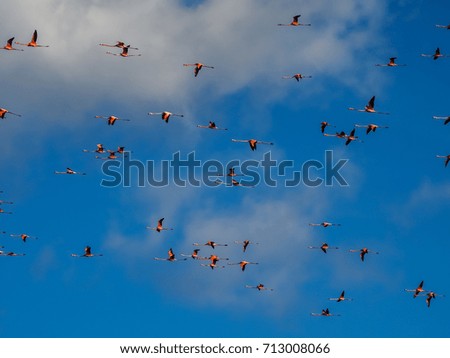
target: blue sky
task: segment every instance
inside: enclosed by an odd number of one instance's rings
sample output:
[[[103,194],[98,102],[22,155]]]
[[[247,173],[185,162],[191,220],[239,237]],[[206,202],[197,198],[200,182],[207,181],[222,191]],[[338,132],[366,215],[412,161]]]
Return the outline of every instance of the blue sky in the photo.
[[[15,202],[1,207],[15,213],[0,216],[1,244],[5,250],[27,254],[23,257],[0,257],[3,290],[0,296],[0,337],[449,337],[448,297],[438,297],[427,309],[424,296],[415,299],[403,290],[425,281],[424,288],[450,296],[446,251],[450,250],[448,216],[450,193],[449,170],[436,155],[448,155],[449,127],[431,117],[450,115],[446,88],[450,78],[450,57],[435,61],[419,56],[439,48],[450,55],[450,31],[436,28],[435,24],[447,25],[450,6],[440,1],[244,1],[134,1],[132,5],[119,1],[19,1],[6,1],[1,6],[9,15],[0,25],[3,42],[15,35],[16,41],[27,42],[36,28],[39,42],[50,47],[0,52],[2,84],[0,106],[23,116],[7,116],[0,124],[0,181],[1,199]],[[323,161],[326,150],[333,150],[335,159],[349,159],[342,172],[350,186],[293,187],[259,185],[255,188],[201,187],[138,187],[135,175],[131,187],[100,187],[102,162],[82,149],[94,149],[99,142],[107,148],[126,147],[134,159],[161,162],[179,151],[182,157],[193,151],[199,160],[261,160],[268,149],[275,160],[293,160],[298,168],[307,160]],[[165,257],[170,246],[178,254],[192,252],[194,242],[210,241],[229,243],[213,251],[235,263],[243,259],[260,262],[242,273],[236,265],[213,271],[192,260],[174,263],[154,261],[153,257]],[[347,148],[341,139],[322,137],[319,123],[325,119],[348,133],[356,123],[390,126],[367,136],[361,128],[357,133],[365,143],[353,142]],[[108,49],[97,45],[121,40],[139,48],[140,57],[121,58],[104,54]],[[347,107],[362,107],[376,94],[376,109],[392,113],[388,116],[347,111]],[[243,143],[231,143],[231,139],[255,138],[276,143],[253,152]],[[146,113],[165,110],[184,114],[184,118],[171,118],[168,124]],[[298,14],[312,27],[276,27]],[[202,62],[216,68],[202,70],[197,78],[182,63]],[[76,259],[70,253],[81,253],[87,244],[104,257]],[[364,247],[381,252],[368,256],[363,264],[350,250]],[[146,229],[162,217],[173,231],[158,233]],[[109,126],[95,115],[112,115],[132,119]],[[325,242],[341,248],[327,253],[306,248]],[[407,67],[375,67],[395,55]],[[229,131],[211,131],[195,127],[211,120]],[[249,239],[258,242],[244,254],[234,241]],[[88,173],[84,176],[53,175],[67,167]],[[308,222],[337,221],[341,227],[309,227]],[[313,76],[298,83],[280,77],[297,73]],[[40,238],[24,243],[8,234],[26,233]],[[326,307],[341,317],[310,317]],[[261,282],[275,290],[262,292],[244,288]],[[353,302],[331,302],[343,289]],[[214,252],[206,246],[199,253],[208,256]]]

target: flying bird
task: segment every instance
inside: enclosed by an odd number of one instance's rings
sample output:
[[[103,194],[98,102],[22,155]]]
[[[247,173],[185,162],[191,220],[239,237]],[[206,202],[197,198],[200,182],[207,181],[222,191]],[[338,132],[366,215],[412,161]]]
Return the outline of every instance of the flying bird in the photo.
[[[208,66],[201,63],[195,63],[191,64],[183,64],[183,66],[194,66],[194,76],[197,77],[199,72],[202,68],[207,68],[214,69],[214,67],[212,66]]]
[[[209,121],[209,124],[207,125],[197,125],[198,128],[204,128],[216,130],[229,130],[226,128],[221,128],[216,126],[215,122]]]
[[[211,261],[212,264],[216,265],[219,260],[229,260],[229,258],[222,258],[216,255],[210,255],[209,259],[208,257],[207,259]]]
[[[392,57],[388,60],[390,61],[386,64],[377,64],[374,66],[385,67],[391,67],[406,66],[406,64],[398,64],[394,61],[398,58],[396,57]]]
[[[24,256],[27,254],[22,253],[6,252],[0,251],[0,256]]]
[[[120,54],[109,52],[111,51],[107,51],[106,54],[114,55],[115,56],[126,57],[137,56],[141,56],[141,54],[134,54],[132,55],[128,54],[128,50],[131,48],[129,44],[128,46],[126,46],[122,47],[122,52]]]
[[[75,171],[68,167],[65,172],[60,172],[56,171],[53,173],[58,174],[76,175],[86,175],[86,173],[78,172]]]
[[[300,19],[301,15],[295,15],[297,16],[293,16],[293,19],[291,23],[287,24],[277,24],[277,26],[311,26],[311,24],[304,24],[299,22],[299,17]]]
[[[47,45],[43,45],[37,44],[37,40],[38,36],[37,30],[35,30],[32,36],[32,37],[31,41],[27,43],[23,43],[15,42],[15,44],[22,45],[22,46],[35,47],[50,47]]]
[[[253,151],[257,149],[257,144],[263,144],[272,145],[275,143],[269,142],[261,141],[254,139],[250,139],[242,140],[232,139],[233,142],[244,142],[249,143],[251,150]]]
[[[176,114],[166,111],[162,111],[164,112],[148,112],[148,115],[152,115],[150,116],[157,115],[161,115],[162,120],[163,120],[167,123],[168,123],[171,116],[185,117],[184,116],[183,114]]]
[[[312,246],[308,246],[309,249],[321,249],[326,255],[327,251],[327,250],[332,249],[340,249],[337,247],[330,247],[327,243],[323,243],[320,247]]]
[[[450,24],[448,25],[434,25],[438,28],[443,28],[449,30],[450,30]]]
[[[38,238],[34,236],[30,236],[26,234],[10,234],[11,237],[17,237],[21,238],[21,240],[25,243],[27,239],[38,239]]]
[[[3,209],[0,208],[0,214],[14,214],[12,212],[8,212],[3,210]]]
[[[0,48],[1,49],[11,51],[9,50],[24,51],[23,49],[14,48],[12,45],[13,41],[14,41],[14,37],[13,37],[9,39],[4,47]]]
[[[200,260],[206,260],[209,258],[199,256],[198,253],[201,250],[199,249],[194,249],[192,253],[190,254],[181,254],[181,256],[190,257],[193,259]]]
[[[221,266],[214,263],[210,263],[208,264],[201,264],[201,266],[208,267],[210,267],[213,271],[216,268],[225,268],[225,266]]]
[[[235,187],[239,186],[244,187],[254,188],[254,185],[250,185],[248,184],[242,183],[234,179],[231,180],[231,183],[229,183],[222,181],[218,179],[214,182],[214,183],[218,185],[224,185],[230,187]]]
[[[244,260],[237,263],[228,263],[228,265],[238,265],[240,266],[242,271],[245,271],[246,266],[250,264],[260,264],[257,262],[252,262],[244,261]]]
[[[450,154],[448,155],[436,155],[437,158],[445,158],[445,167],[447,167],[448,163],[449,165],[450,159]]]
[[[14,113],[9,111],[9,110],[2,108],[0,108],[0,118],[3,119],[4,119],[6,114],[8,113],[16,116],[21,117],[21,115],[19,114]]]
[[[350,133],[350,134],[345,136],[346,140],[345,144],[346,146],[350,144],[353,141],[357,140],[361,142],[363,142],[357,138],[359,137],[355,135],[355,129],[353,129]]]
[[[167,228],[163,227],[163,224],[164,218],[160,218],[162,219],[159,219],[156,227],[151,227],[147,226],[147,229],[150,229],[159,232],[167,230],[169,231],[174,229],[172,228]]]
[[[235,173],[235,169],[236,168],[232,167],[230,169],[229,167],[228,174],[226,176],[230,177],[243,176],[243,174],[237,174]]]
[[[113,45],[109,44],[102,43],[98,44],[101,46],[110,47],[116,47],[122,49],[126,48],[136,50],[138,50],[138,48],[131,47],[130,45],[126,46],[124,42],[120,41],[116,41],[116,44]]]
[[[299,73],[298,73],[296,74],[295,74],[291,76],[290,75],[282,76],[282,79],[292,79],[294,78],[298,82],[301,80],[299,79],[312,78],[312,76],[306,76]]]
[[[86,246],[84,250],[84,254],[81,255],[77,254],[71,254],[72,257],[84,257],[88,258],[93,257],[103,256],[103,254],[94,254],[91,252],[91,248],[90,246]]]
[[[125,121],[130,121],[130,119],[120,118],[112,115],[110,116],[102,116],[96,115],[95,118],[107,119],[108,121],[108,125],[114,125],[116,121],[120,120]]]
[[[154,260],[164,261],[168,261],[172,262],[177,261],[183,261],[187,260],[187,258],[181,259],[176,259],[175,255],[171,247],[168,251],[168,257],[166,258],[161,258],[155,257]]]
[[[100,143],[95,146],[98,147],[94,150],[91,150],[83,149],[83,152],[93,152],[101,154],[105,153],[106,151],[102,143],[101,145]]]
[[[341,295],[337,298],[329,298],[329,300],[332,300],[338,302],[345,301],[343,300],[351,301],[354,299],[350,298],[346,298],[345,295],[345,291],[342,291]]]
[[[273,289],[271,288],[265,287],[265,285],[261,283],[256,286],[247,285],[245,286],[246,288],[257,289],[259,291],[268,290],[273,291]]]
[[[434,59],[432,60],[436,60],[441,57],[450,57],[450,55],[447,55],[441,54],[439,46],[435,51],[435,53],[433,54],[421,54],[422,57],[430,57]]]
[[[366,134],[369,134],[371,132],[377,132],[375,131],[379,128],[390,128],[387,126],[381,126],[374,124],[363,125],[359,124],[355,124],[355,127],[360,128],[366,128]]]
[[[329,123],[325,121],[322,121],[321,124],[321,133],[323,133],[324,135],[326,127],[331,126],[329,127],[334,127],[336,126],[332,125]]]
[[[448,125],[446,124],[450,123],[450,116],[433,116],[434,119],[439,120],[444,120],[444,125]]]
[[[379,252],[375,252],[366,248],[363,248],[359,250],[355,250],[353,249],[348,251],[351,252],[360,252],[360,255],[361,261],[364,261],[364,258],[366,254],[371,253],[375,254],[379,254]]]
[[[427,307],[430,307],[431,301],[431,300],[436,298],[437,297],[445,297],[445,295],[441,295],[437,294],[436,293],[431,291],[432,292],[428,292],[427,295],[426,301]]]
[[[325,222],[321,222],[323,223],[309,223],[309,226],[321,226],[325,228],[327,227],[334,226],[341,226],[341,224],[337,223]]]
[[[9,201],[0,200],[0,205],[3,204],[13,204],[13,202]]]
[[[207,241],[207,242],[203,244],[195,243],[192,245],[196,246],[209,246],[213,249],[217,246],[228,246],[228,244],[219,244],[213,241]]]
[[[97,156],[94,158],[98,159],[105,160],[113,160],[117,159],[116,152],[117,151],[108,150],[106,151],[110,154],[106,157]]]
[[[243,252],[246,252],[246,250],[249,244],[258,244],[260,243],[249,241],[251,240],[245,240],[243,241],[235,241],[236,244],[242,244],[243,248]]]
[[[373,113],[382,114],[386,115],[390,113],[386,112],[380,112],[376,111],[374,107],[375,101],[375,96],[373,96],[369,101],[367,105],[366,105],[364,109],[358,109],[353,107],[349,107],[348,110],[356,111],[361,112]]]
[[[328,308],[324,309],[323,308],[321,313],[311,313],[312,316],[328,316],[326,317],[335,316],[340,316],[340,314],[331,314]]]
[[[336,134],[323,133],[323,135],[329,137],[346,138],[347,136],[347,134],[343,131],[339,132],[334,133]]]
[[[418,288],[412,289],[405,289],[406,292],[414,292],[413,297],[414,298],[415,298],[422,293],[430,292],[423,289],[424,281],[422,280],[417,287]]]

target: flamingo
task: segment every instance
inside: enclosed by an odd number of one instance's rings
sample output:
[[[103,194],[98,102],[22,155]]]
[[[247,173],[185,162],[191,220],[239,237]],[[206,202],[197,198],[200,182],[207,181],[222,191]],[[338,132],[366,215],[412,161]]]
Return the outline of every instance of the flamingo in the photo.
[[[398,58],[396,57],[392,57],[388,60],[390,61],[386,64],[377,64],[374,66],[385,67],[391,67],[406,66],[406,64],[399,64],[395,63],[395,60]]]
[[[193,259],[200,260],[206,260],[209,258],[199,256],[198,253],[201,250],[199,249],[194,249],[192,253],[193,254],[181,254],[181,256],[190,257]]]
[[[4,211],[4,210],[0,208],[0,214],[12,214],[12,212],[10,212]]]
[[[106,150],[104,149],[103,144],[100,144],[100,143],[96,145],[97,148],[96,149],[91,151],[86,149],[83,149],[83,152],[95,152],[101,154],[105,153]]]
[[[380,126],[375,124],[371,124],[365,125],[356,124],[355,127],[360,128],[367,128],[366,130],[366,134],[369,134],[371,132],[377,132],[375,131],[379,128],[390,128],[387,126]]]
[[[136,54],[132,55],[128,54],[128,50],[131,48],[129,44],[128,46],[126,46],[122,47],[122,52],[120,54],[114,53],[107,51],[106,54],[108,54],[116,56],[126,57],[137,56],[141,56],[141,54]]]
[[[336,126],[332,125],[329,123],[325,121],[322,121],[321,124],[321,131],[324,135],[325,129],[328,126],[334,127]]]
[[[329,300],[332,300],[338,302],[345,301],[343,300],[351,301],[354,299],[350,298],[346,298],[345,295],[345,291],[342,291],[341,295],[337,298],[329,298]]]
[[[448,125],[446,124],[450,123],[450,116],[433,116],[434,119],[440,120],[444,120],[444,125]]]
[[[183,64],[183,66],[194,66],[194,76],[197,77],[199,72],[202,68],[207,68],[214,69],[214,67],[212,66],[208,66],[201,63],[195,63],[191,64]]]
[[[30,42],[28,43],[23,43],[15,42],[15,44],[22,45],[22,46],[35,47],[50,47],[47,45],[43,45],[37,44],[37,39],[38,35],[37,30],[35,30],[32,36],[32,38]]]
[[[379,252],[375,252],[366,248],[363,248],[359,250],[349,250],[349,252],[360,252],[360,255],[361,261],[364,261],[364,256],[369,253],[378,254],[379,254]]]
[[[173,251],[171,247],[168,251],[168,258],[161,258],[155,257],[154,260],[163,261],[168,261],[172,262],[177,261],[184,261],[188,259],[186,258],[177,260]]]
[[[309,249],[320,249],[326,254],[328,249],[340,249],[337,247],[330,247],[327,243],[323,243],[320,247],[312,246],[308,246]]]
[[[229,168],[229,170],[227,176],[232,177],[238,176],[242,176],[242,174],[236,174],[235,171],[234,167],[233,167]]]
[[[8,113],[16,116],[21,117],[21,115],[19,114],[14,113],[9,111],[9,110],[2,108],[0,108],[0,118],[3,119],[4,119],[6,114]]]
[[[422,57],[432,57],[434,61],[441,57],[450,57],[450,55],[445,55],[441,54],[439,46],[435,51],[435,53],[433,54],[421,54]]]
[[[337,132],[334,134],[323,133],[323,135],[329,137],[346,138],[347,136],[345,132],[343,131],[339,132]]]
[[[161,115],[162,120],[163,120],[167,123],[168,123],[171,116],[185,117],[184,116],[183,114],[176,114],[166,111],[162,111],[164,112],[148,112],[148,115],[152,115],[150,116],[157,115]]]
[[[328,316],[326,317],[335,316],[340,316],[340,314],[331,314],[328,308],[324,309],[323,308],[321,313],[311,313],[312,316]]]
[[[60,172],[56,171],[53,173],[58,174],[76,175],[86,175],[86,173],[78,172],[75,171],[68,167],[65,172]]]
[[[296,74],[292,75],[293,76],[285,75],[287,76],[282,76],[282,79],[290,79],[295,78],[298,83],[301,80],[299,79],[312,78],[312,76],[305,76],[299,73]]]
[[[117,159],[116,152],[111,150],[107,150],[107,152],[110,154],[106,157],[102,157],[98,156],[94,157],[97,159],[106,160],[113,160]]]
[[[351,142],[356,140],[362,142],[362,141],[358,139],[358,136],[355,136],[355,129],[353,129],[350,133],[350,134],[345,137],[347,139],[345,143],[346,146],[350,144]]]
[[[450,24],[448,25],[434,25],[438,28],[444,28],[448,30],[450,30]]]
[[[446,168],[450,161],[450,154],[448,155],[436,155],[437,158],[443,158],[447,159],[445,161],[445,166]]]
[[[252,185],[248,185],[240,182],[234,179],[232,179],[231,183],[227,183],[217,179],[215,182],[215,184],[220,185],[224,184],[223,185],[231,187],[235,187],[239,186],[244,187],[254,188],[254,186]]]
[[[15,48],[12,46],[13,40],[14,42],[14,37],[13,37],[9,39],[4,47],[0,48],[1,49],[11,51],[9,50],[21,51],[25,51],[22,49]]]
[[[115,151],[120,154],[125,154],[125,147],[123,146],[118,146],[117,150]]]
[[[206,125],[197,125],[198,128],[204,128],[218,130],[229,130],[226,128],[221,128],[216,126],[215,122],[209,121],[209,123],[206,127]]]
[[[108,116],[102,116],[96,115],[95,118],[107,119],[108,121],[108,125],[114,125],[114,124],[117,120],[130,121],[130,119],[126,119],[117,117],[112,115]]]
[[[26,235],[28,234],[10,234],[11,237],[20,237],[24,243],[25,243],[27,239],[38,239],[37,237]]]
[[[249,143],[251,150],[253,151],[257,149],[257,144],[261,144],[271,145],[275,144],[271,142],[261,141],[254,139],[250,139],[242,140],[232,139],[233,142],[245,142]]]
[[[227,265],[238,265],[240,266],[242,271],[245,271],[246,266],[250,264],[260,264],[257,262],[251,262],[243,260],[238,263],[230,263]]]
[[[225,268],[225,266],[221,266],[214,263],[210,263],[208,264],[201,264],[201,266],[208,267],[210,267],[212,270],[216,268]]]
[[[248,285],[244,286],[247,288],[257,289],[259,291],[268,290],[273,291],[273,289],[271,288],[265,287],[264,284],[261,283],[256,286],[252,286]]]
[[[110,47],[116,47],[122,49],[126,48],[130,49],[139,50],[138,48],[131,47],[130,45],[126,46],[124,42],[120,41],[116,41],[116,44],[113,45],[109,44],[102,43],[98,44],[101,46]]]
[[[311,24],[305,24],[301,23],[298,21],[301,16],[302,15],[295,15],[297,16],[293,16],[293,19],[291,23],[287,24],[277,24],[277,26],[311,26]]]
[[[167,228],[163,227],[163,224],[164,218],[160,218],[162,219],[159,219],[156,227],[150,227],[148,226],[145,228],[150,229],[159,232],[166,230],[169,231],[173,230],[173,228]]]
[[[327,227],[334,226],[341,226],[341,224],[328,222],[324,222],[320,223],[309,223],[309,226],[321,226],[325,228]]]
[[[206,259],[209,259],[210,260],[212,264],[216,265],[219,260],[229,260],[229,258],[222,258],[216,255],[210,255],[210,257]]]
[[[81,255],[77,254],[71,254],[72,257],[84,257],[89,258],[94,257],[103,256],[103,254],[94,254],[91,252],[91,248],[90,246],[86,246],[84,250],[84,254]]]
[[[245,240],[243,241],[235,241],[236,244],[242,244],[243,246],[243,252],[246,252],[246,250],[249,244],[258,244],[260,243],[249,241],[250,240]]]
[[[0,256],[24,256],[27,254],[22,253],[6,252],[0,251]]]
[[[379,112],[374,109],[375,97],[374,95],[369,101],[367,105],[366,105],[364,109],[359,109],[351,107],[348,108],[348,110],[351,110],[361,112],[374,113],[387,115],[390,113],[386,112]]]
[[[204,244],[195,243],[192,245],[197,246],[209,246],[213,249],[217,246],[228,246],[228,244],[219,244],[213,241],[208,241]]]
[[[413,297],[414,298],[415,298],[422,293],[430,292],[423,289],[424,281],[422,280],[419,284],[416,289],[405,289],[406,292],[414,292]]]
[[[436,292],[430,291],[432,292],[428,292],[427,295],[426,301],[427,307],[430,307],[431,301],[431,299],[438,297],[445,297],[445,295],[441,295],[434,293]]]

